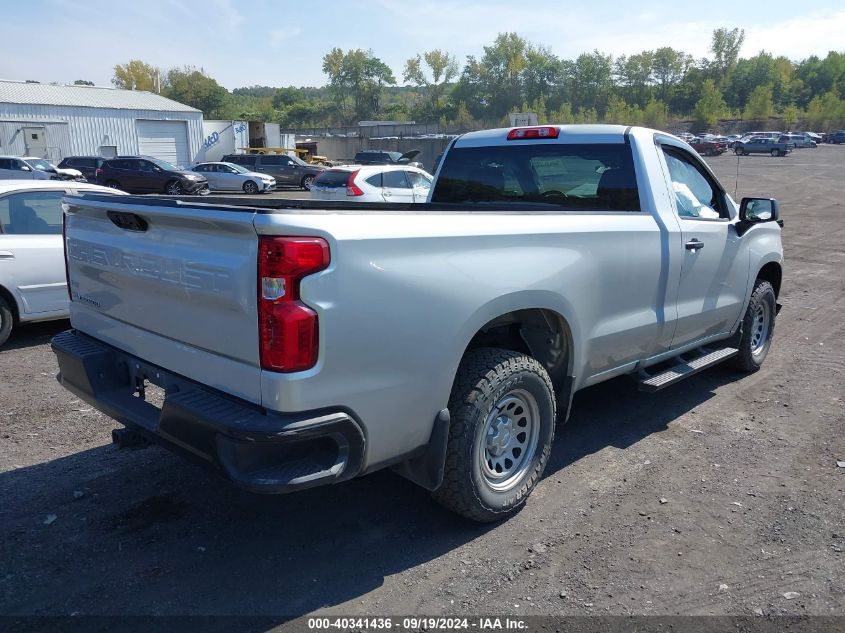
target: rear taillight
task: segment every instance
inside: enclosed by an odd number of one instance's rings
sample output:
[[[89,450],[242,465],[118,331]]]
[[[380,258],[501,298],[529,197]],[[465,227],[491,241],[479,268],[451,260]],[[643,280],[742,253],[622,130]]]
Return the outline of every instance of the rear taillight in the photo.
[[[316,312],[299,300],[300,281],[306,276],[327,268],[330,262],[329,244],[322,238],[261,236],[259,240],[258,259],[258,308],[261,369],[282,372],[302,371],[314,366],[317,362],[319,341],[318,336],[318,318]]]
[[[95,179],[99,178],[102,174],[103,170],[101,168],[97,168],[94,173]]]
[[[359,172],[358,170],[351,172],[347,181],[346,192],[346,196],[361,196],[365,193],[356,185],[354,181],[357,176]]]

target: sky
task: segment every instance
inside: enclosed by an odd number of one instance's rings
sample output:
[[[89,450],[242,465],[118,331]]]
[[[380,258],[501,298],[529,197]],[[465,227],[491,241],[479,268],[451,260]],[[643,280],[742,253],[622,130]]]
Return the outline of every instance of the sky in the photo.
[[[66,83],[79,79],[110,86],[114,65],[137,58],[164,69],[185,65],[199,67],[228,89],[253,85],[287,86],[321,86],[327,82],[321,68],[323,56],[334,47],[370,49],[392,68],[399,84],[406,59],[436,47],[454,54],[462,66],[467,54],[480,57],[499,32],[512,31],[534,43],[547,46],[560,57],[570,59],[594,49],[617,56],[667,46],[683,50],[698,58],[707,56],[712,30],[721,27],[745,29],[746,39],[740,56],[752,56],[761,50],[799,60],[814,54],[823,57],[830,50],[845,51],[845,4],[841,2],[778,0],[710,0],[705,3],[676,0],[643,0],[625,3],[607,1],[523,0],[213,0],[31,0],[3,5],[3,36],[0,42],[0,78]]]

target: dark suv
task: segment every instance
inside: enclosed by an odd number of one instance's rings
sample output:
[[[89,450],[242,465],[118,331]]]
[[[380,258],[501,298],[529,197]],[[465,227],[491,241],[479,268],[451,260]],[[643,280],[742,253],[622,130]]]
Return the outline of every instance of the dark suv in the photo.
[[[223,157],[220,161],[233,163],[240,165],[254,172],[271,176],[275,178],[277,186],[287,185],[299,187],[309,191],[317,175],[323,171],[324,167],[310,165],[298,158],[282,154],[231,154]]]
[[[827,135],[827,143],[840,144],[845,143],[845,130],[841,130],[834,132]]]
[[[89,182],[95,182],[96,178],[96,170],[101,168],[103,164],[107,159],[102,157],[92,156],[67,156],[57,166],[62,169],[71,168],[80,171]]]
[[[96,172],[96,182],[105,186],[126,191],[130,193],[163,193],[173,195],[206,193],[210,190],[207,179],[199,173],[181,170],[167,162],[156,158],[145,156],[121,156],[106,160]]]
[[[366,165],[408,165],[416,167],[423,168],[422,163],[412,161],[420,152],[420,150],[412,150],[403,154],[399,152],[382,150],[362,150],[357,152],[353,161],[355,164]]]

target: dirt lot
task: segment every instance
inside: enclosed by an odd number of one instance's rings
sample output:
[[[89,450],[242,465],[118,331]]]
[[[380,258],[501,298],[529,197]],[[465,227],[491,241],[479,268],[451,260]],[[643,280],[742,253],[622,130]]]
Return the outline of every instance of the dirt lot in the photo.
[[[825,146],[783,158],[747,157],[740,162],[738,195],[772,195],[781,199],[787,266],[774,346],[762,372],[746,377],[717,368],[656,395],[640,394],[628,379],[618,379],[577,394],[571,421],[558,432],[550,467],[524,510],[508,522],[491,526],[472,525],[433,505],[424,491],[386,471],[338,486],[281,497],[253,496],[159,448],[118,451],[110,445],[111,422],[57,386],[49,339],[67,323],[22,327],[0,354],[0,614],[236,614],[293,615],[319,611],[340,614],[754,614],[845,614],[845,470],[835,463],[845,457],[845,273],[845,147]],[[734,188],[737,158],[730,155],[708,159],[729,190]]]

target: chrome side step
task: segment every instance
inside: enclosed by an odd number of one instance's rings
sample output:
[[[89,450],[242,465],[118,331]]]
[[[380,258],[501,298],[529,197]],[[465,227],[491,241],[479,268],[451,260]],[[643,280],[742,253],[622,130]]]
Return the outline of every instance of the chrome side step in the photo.
[[[650,374],[640,369],[638,381],[640,391],[655,392],[672,385],[701,371],[735,356],[739,350],[733,347],[726,347],[712,351],[702,347],[697,351],[699,355],[692,360],[687,361],[682,357],[694,355],[696,351],[692,351],[681,355],[677,358],[678,362],[667,370],[656,374]]]

